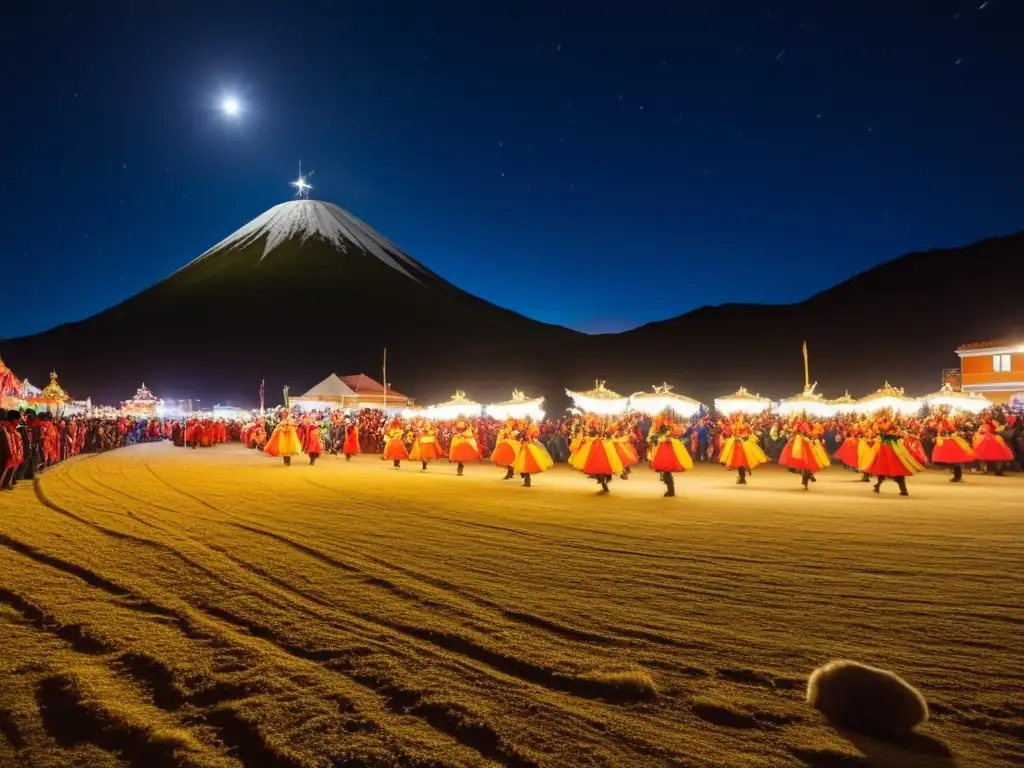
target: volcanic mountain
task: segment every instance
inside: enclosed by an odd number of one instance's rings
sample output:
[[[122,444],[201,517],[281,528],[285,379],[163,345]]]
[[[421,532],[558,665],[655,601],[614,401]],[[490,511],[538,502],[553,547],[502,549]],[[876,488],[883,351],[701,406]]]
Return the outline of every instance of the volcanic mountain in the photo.
[[[856,276],[801,303],[774,306],[733,304],[703,308],[623,333],[589,336],[526,318],[464,292],[425,267],[357,218],[330,203],[302,199],[273,207],[158,284],[93,317],[2,344],[5,359],[18,374],[40,381],[53,366],[70,393],[116,403],[143,380],[161,395],[255,402],[260,380],[266,379],[268,405],[277,404],[282,383],[301,393],[331,372],[380,374],[383,349],[388,348],[388,379],[426,404],[448,398],[457,386],[481,401],[507,398],[513,387],[548,397],[552,411],[563,406],[564,388],[589,389],[598,378],[625,394],[668,380],[681,391],[707,402],[744,386],[777,399],[795,394],[803,387],[802,342],[808,342],[811,377],[830,398],[848,390],[859,397],[888,382],[919,394],[938,389],[943,368],[957,367],[956,347],[964,343],[1024,333],[1024,272],[1020,271],[1024,234],[986,240],[964,248],[908,254]],[[675,291],[656,286],[635,286],[670,308]]]
[[[508,394],[514,388],[539,384],[519,374],[536,369],[538,353],[578,334],[567,329],[537,322],[468,294],[444,280],[359,219],[334,204],[301,199],[273,207],[158,284],[91,318],[4,343],[3,353],[15,369],[40,379],[54,366],[69,393],[87,393],[100,402],[117,402],[144,380],[159,394],[176,393],[221,402],[242,397],[254,400],[261,380],[266,379],[268,405],[280,402],[281,385],[288,383],[296,395],[330,373],[366,372],[380,379],[384,347],[388,349],[388,377],[397,388],[429,399],[447,399],[455,387],[476,387]]]

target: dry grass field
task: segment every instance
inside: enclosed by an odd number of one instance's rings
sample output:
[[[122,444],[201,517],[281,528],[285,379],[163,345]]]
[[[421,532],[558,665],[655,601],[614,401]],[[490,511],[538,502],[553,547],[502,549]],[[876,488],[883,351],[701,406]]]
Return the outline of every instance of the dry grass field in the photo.
[[[909,499],[886,486],[880,497],[846,471],[830,469],[804,494],[796,478],[774,467],[757,471],[746,488],[717,466],[678,478],[678,498],[665,499],[653,473],[643,469],[604,497],[580,474],[557,468],[524,489],[489,465],[469,466],[461,479],[448,464],[397,470],[371,456],[290,466],[233,445],[193,451],[164,444],[76,459],[0,498],[0,766],[615,766],[986,767],[1024,764],[1024,480],[971,476],[963,486],[951,486],[938,471],[911,479]],[[892,744],[836,730],[803,701],[806,678],[815,665],[845,657],[893,670],[923,691],[933,718],[914,735]]]

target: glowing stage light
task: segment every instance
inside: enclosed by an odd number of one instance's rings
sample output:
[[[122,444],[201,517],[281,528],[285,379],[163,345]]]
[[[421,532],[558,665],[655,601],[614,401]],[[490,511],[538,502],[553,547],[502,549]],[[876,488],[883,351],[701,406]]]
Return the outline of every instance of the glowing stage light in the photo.
[[[932,408],[947,407],[953,410],[963,411],[976,414],[992,406],[992,402],[979,393],[968,393],[954,391],[948,382],[937,392],[926,396],[922,399]]]
[[[543,421],[545,414],[543,408],[544,398],[528,399],[524,393],[518,390],[513,390],[512,400],[486,405],[486,415],[496,420],[503,421],[509,418],[519,420],[528,418],[535,422]]]
[[[655,385],[652,392],[636,392],[629,399],[630,410],[650,416],[655,416],[665,411],[670,411],[683,418],[690,418],[700,410],[701,406],[700,402],[686,396],[672,392],[672,386],[664,382],[662,386]]]
[[[923,404],[923,400],[906,396],[902,388],[893,387],[886,381],[883,387],[871,394],[857,401],[857,411],[869,414],[884,410],[891,410],[895,413],[903,415],[911,415],[919,411]]]
[[[737,392],[731,395],[715,399],[715,409],[720,413],[726,414],[741,413],[747,415],[755,415],[771,408],[771,399],[756,394],[752,395],[742,385]]]
[[[777,411],[780,415],[796,415],[805,412],[809,417],[826,418],[835,415],[838,406],[828,401],[821,394],[814,392],[816,384],[805,387],[803,392],[791,398],[784,399],[778,406]]]
[[[241,105],[237,98],[228,96],[221,100],[221,108],[225,115],[232,117],[237,116],[241,110]]]
[[[616,416],[624,413],[628,404],[628,399],[606,388],[604,381],[595,381],[595,388],[587,392],[580,393],[566,389],[566,394],[572,399],[575,406],[581,413],[590,413],[601,416]]]

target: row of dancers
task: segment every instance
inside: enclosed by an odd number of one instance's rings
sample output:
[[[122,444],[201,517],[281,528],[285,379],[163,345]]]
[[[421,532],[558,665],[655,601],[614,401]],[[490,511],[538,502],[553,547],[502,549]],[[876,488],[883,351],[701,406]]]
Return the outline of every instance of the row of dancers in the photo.
[[[907,478],[922,471],[927,460],[919,438],[903,430],[891,414],[883,413],[876,418],[854,425],[834,457],[844,465],[861,473],[864,483],[875,479],[874,492],[880,492],[885,481],[892,480],[903,497],[908,495]],[[628,479],[632,468],[642,461],[623,421],[590,417],[577,423],[570,445],[569,465],[597,482],[600,493],[608,493],[613,478]],[[425,472],[433,462],[445,459],[456,465],[457,476],[463,476],[466,465],[484,458],[473,427],[459,420],[446,455],[435,426],[425,419],[408,424],[397,418],[386,427],[382,460],[391,461],[395,469],[401,469],[403,461],[417,462]],[[489,462],[505,470],[505,481],[519,477],[525,487],[532,487],[532,478],[555,465],[541,440],[537,424],[509,419],[499,431]],[[941,420],[931,462],[952,468],[952,482],[962,482],[964,465],[977,461],[998,462],[1013,460],[1013,453],[990,422],[984,423],[970,445],[959,433],[955,421],[948,417]],[[681,438],[689,423],[676,424],[667,413],[653,419],[646,438],[646,458],[651,469],[659,473],[667,497],[675,496],[675,474],[693,469],[693,460]],[[809,490],[818,473],[833,463],[822,443],[823,426],[798,416],[788,422],[789,438],[777,462],[797,475],[804,490]],[[741,414],[722,421],[724,440],[719,460],[727,470],[735,471],[737,485],[746,485],[753,470],[769,461],[750,425]],[[298,423],[285,411],[263,449],[264,454],[281,458],[289,466],[292,457],[305,453],[313,465],[324,450],[320,426],[311,419]],[[348,460],[359,451],[357,426],[347,424],[342,452]]]

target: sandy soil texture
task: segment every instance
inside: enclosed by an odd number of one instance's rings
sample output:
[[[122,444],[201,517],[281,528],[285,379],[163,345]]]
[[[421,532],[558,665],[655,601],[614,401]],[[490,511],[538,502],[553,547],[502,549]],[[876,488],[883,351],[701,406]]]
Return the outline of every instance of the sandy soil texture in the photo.
[[[592,482],[567,468],[545,473],[525,489],[490,465],[471,465],[460,479],[449,464],[395,469],[371,455],[290,466],[233,445],[194,451],[162,444],[72,460],[0,499],[0,765],[37,766],[683,766],[907,766],[924,767],[1021,765],[1024,756],[1024,479],[971,476],[959,487],[935,471],[911,479],[909,499],[887,486],[880,495],[845,470],[830,468],[805,494],[796,477],[774,467],[758,470],[745,488],[718,466],[705,466],[677,479],[678,497],[666,500],[653,472],[642,469],[601,497]],[[916,735],[892,744],[838,731],[803,702],[806,679],[815,665],[846,657],[895,671],[923,691],[933,717]]]

